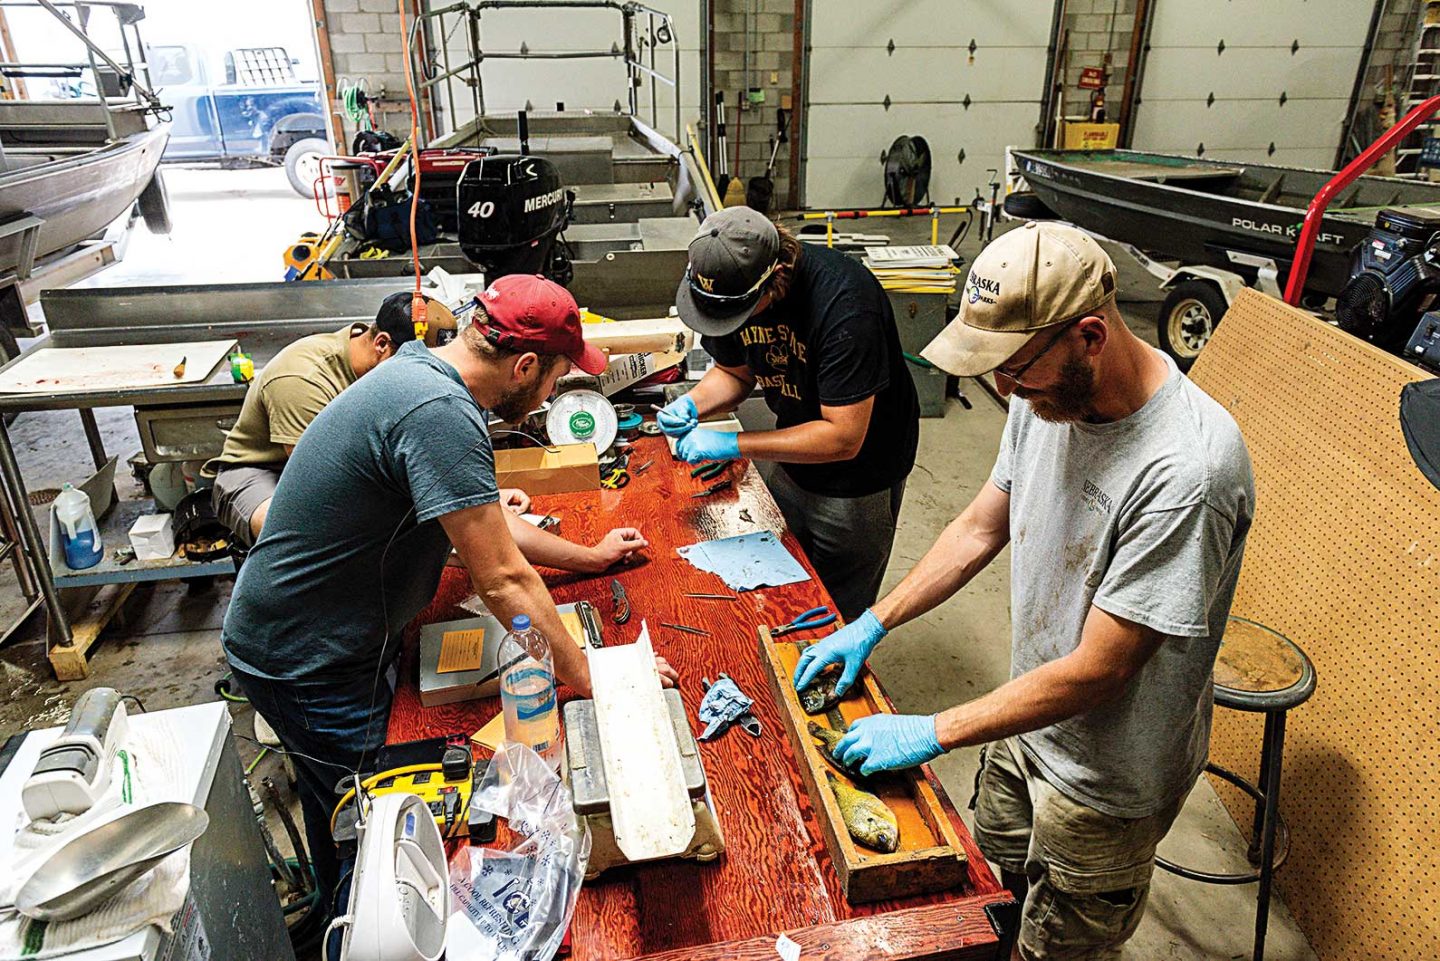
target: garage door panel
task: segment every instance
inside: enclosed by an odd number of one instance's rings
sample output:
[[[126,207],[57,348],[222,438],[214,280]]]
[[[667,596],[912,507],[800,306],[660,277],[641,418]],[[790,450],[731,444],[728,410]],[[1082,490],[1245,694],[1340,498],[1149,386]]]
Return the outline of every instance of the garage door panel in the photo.
[[[1269,145],[1273,142],[1277,148],[1323,148],[1329,150],[1332,160],[1349,101],[1320,100],[1316,101],[1290,101],[1285,106],[1243,101],[1217,102],[1212,108],[1200,103],[1143,104],[1137,118],[1134,149],[1175,153],[1194,154],[1199,143],[1206,144],[1207,152],[1232,149],[1255,151],[1248,159],[1265,160]]]
[[[1158,67],[1153,60],[1147,64],[1143,85],[1143,99],[1147,102],[1162,100],[1204,100],[1211,92],[1218,99],[1277,100],[1282,92],[1289,98],[1333,98],[1342,93],[1349,99],[1349,80],[1337,85],[1337,75],[1352,80],[1359,65],[1360,48],[1304,48],[1293,56],[1286,50],[1249,48],[1229,49],[1218,55],[1213,48],[1186,48],[1166,50]]]
[[[1223,3],[1188,0],[1160,0],[1155,4],[1150,39],[1151,46],[1208,47],[1212,50],[1222,38],[1227,46],[1282,47],[1288,49],[1292,42],[1298,40],[1302,48],[1311,46],[1356,45],[1363,43],[1374,5],[1370,0],[1227,0]]]
[[[932,151],[931,195],[936,201],[948,203],[957,198],[967,202],[988,180],[987,168],[1000,166],[1006,145],[1034,142],[1033,121],[1029,124],[1010,104],[974,105],[968,111],[957,105],[913,105],[893,107],[888,111],[872,106],[815,106],[810,117],[810,140],[807,169],[807,205],[861,205],[877,203],[883,195],[883,167],[879,158],[898,135],[924,135]]]
[[[1331,166],[1338,147],[1373,8],[1371,0],[1234,0],[1212,4],[1157,0],[1132,140],[1135,147],[1194,155],[1198,145],[1204,142],[1207,156],[1237,155],[1244,159],[1267,160],[1293,150],[1308,165]]]
[[[1048,46],[1054,4],[1049,0],[896,0],[882,3],[874,0],[812,0],[812,47],[886,46],[892,39],[897,46],[932,46],[966,48],[973,38],[979,49],[988,46]]]
[[[904,104],[892,106],[888,111],[878,105],[820,105],[812,108],[806,154],[813,157],[860,157],[876,159],[900,135],[921,135],[929,141],[933,152],[939,153],[942,145],[963,132],[977,130],[995,130],[1001,139],[1022,130],[1032,137],[1035,117],[1021,118],[1012,104],[975,104],[968,110],[957,104]]]
[[[1054,0],[895,0],[883,4],[867,0],[812,0],[807,40],[811,47],[807,68],[804,197],[807,206],[874,205],[883,195],[882,154],[898,135],[924,135],[932,149],[932,196],[938,201],[973,197],[975,187],[987,183],[986,168],[1003,168],[1005,146],[1033,144],[1045,82],[1046,54],[1054,11]]]
[[[882,50],[858,48],[836,48],[831,56],[815,57],[811,67],[812,104],[864,103],[879,104],[888,96],[894,102],[959,102],[968,96],[973,101],[997,101],[1022,95],[1026,101],[1038,102],[1038,90],[1018,91],[1011,77],[1014,72],[1039,77],[1044,75],[1046,52],[1043,48],[1016,48],[980,50],[972,65],[965,51],[939,48],[897,50],[893,56]]]

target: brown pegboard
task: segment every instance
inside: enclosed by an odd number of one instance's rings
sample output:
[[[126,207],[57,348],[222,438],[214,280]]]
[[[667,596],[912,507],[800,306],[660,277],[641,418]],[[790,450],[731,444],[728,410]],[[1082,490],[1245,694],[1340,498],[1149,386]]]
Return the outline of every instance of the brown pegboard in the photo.
[[[1289,714],[1280,805],[1291,835],[1291,857],[1277,874],[1277,888],[1324,961],[1371,959],[1430,961],[1440,957],[1440,585],[1440,493],[1423,478],[1408,454],[1399,424],[1399,393],[1404,384],[1427,376],[1418,369],[1281,302],[1247,289],[1242,291],[1191,372],[1192,379],[1233,414],[1244,435],[1254,467],[1258,503],[1233,611],[1278,630],[1298,643],[1315,664],[1319,683],[1312,700]],[[1223,765],[1253,775],[1259,766],[1260,718],[1217,708],[1210,756]],[[1246,833],[1254,808],[1238,791],[1223,785],[1220,794]]]

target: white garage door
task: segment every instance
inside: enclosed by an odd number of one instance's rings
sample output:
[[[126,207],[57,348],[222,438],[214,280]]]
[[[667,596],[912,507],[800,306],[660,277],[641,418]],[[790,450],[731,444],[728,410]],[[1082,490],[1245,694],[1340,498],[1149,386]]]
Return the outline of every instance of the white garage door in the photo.
[[[937,203],[968,202],[988,181],[987,168],[1003,169],[1005,146],[1035,144],[1054,0],[810,0],[804,155],[804,204],[813,208],[879,205],[884,195],[881,156],[898,135],[921,135],[930,143],[933,163],[931,195]]]
[[[621,58],[594,59],[491,59],[484,62],[481,73],[486,111],[511,112],[529,105],[537,111],[552,111],[562,102],[567,110],[612,111],[616,101],[627,105],[626,73]],[[604,50],[624,43],[622,14],[612,9],[568,8],[545,9],[516,8],[484,11],[480,19],[480,46],[485,52],[514,53],[524,50],[544,54]],[[680,51],[682,124],[696,122],[701,95],[701,0],[662,0],[649,5],[672,15]],[[655,84],[659,131],[674,139],[674,90],[662,83]],[[456,19],[445,18],[453,63],[462,62],[466,51],[465,26],[450,30]],[[474,111],[468,89],[461,84],[455,90],[457,126],[473,118]],[[674,76],[673,46],[663,45],[656,48],[656,70],[669,78]],[[650,83],[647,76],[641,88],[639,118],[650,123]],[[636,14],[636,33],[646,30],[647,18]],[[648,65],[648,51],[642,61]]]
[[[1371,0],[1229,0],[1223,3],[1197,3],[1192,0],[1158,0],[1154,8],[1149,52],[1145,63],[1132,141],[1134,148],[1228,160],[1252,161],[1330,169],[1334,163],[1373,8]]]

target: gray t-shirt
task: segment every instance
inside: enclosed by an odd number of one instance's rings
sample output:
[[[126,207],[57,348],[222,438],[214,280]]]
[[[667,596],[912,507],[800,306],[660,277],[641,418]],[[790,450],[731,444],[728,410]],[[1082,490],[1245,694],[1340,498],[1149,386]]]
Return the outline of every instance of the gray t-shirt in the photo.
[[[350,679],[374,673],[389,628],[388,658],[398,653],[400,631],[432,600],[451,545],[438,517],[499,499],[485,414],[462,383],[457,371],[414,340],[327,405],[303,433],[280,479],[260,538],[241,569],[223,625],[222,643],[230,657],[249,672],[274,679]]]
[[[1240,431],[1228,412],[1180,373],[1167,356],[1169,378],[1141,409],[1123,420],[1102,424],[1044,422],[1035,416],[1026,402],[1014,397],[991,482],[1010,494],[1012,597],[1012,678],[1063,656],[1077,648],[1091,605],[1167,636],[1119,699],[1020,737],[1022,746],[1050,783],[1067,796],[1113,817],[1147,817],[1192,786],[1207,756],[1212,708],[1211,673],[1235,589],[1255,500],[1250,462]]]

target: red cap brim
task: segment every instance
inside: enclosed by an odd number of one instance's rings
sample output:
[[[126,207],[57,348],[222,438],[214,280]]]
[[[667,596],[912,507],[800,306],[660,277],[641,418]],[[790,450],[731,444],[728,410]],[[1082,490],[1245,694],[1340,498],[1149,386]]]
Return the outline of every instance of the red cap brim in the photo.
[[[609,356],[603,351],[587,342],[585,342],[582,349],[578,355],[570,355],[569,359],[585,373],[596,376],[603,374],[609,367]]]

